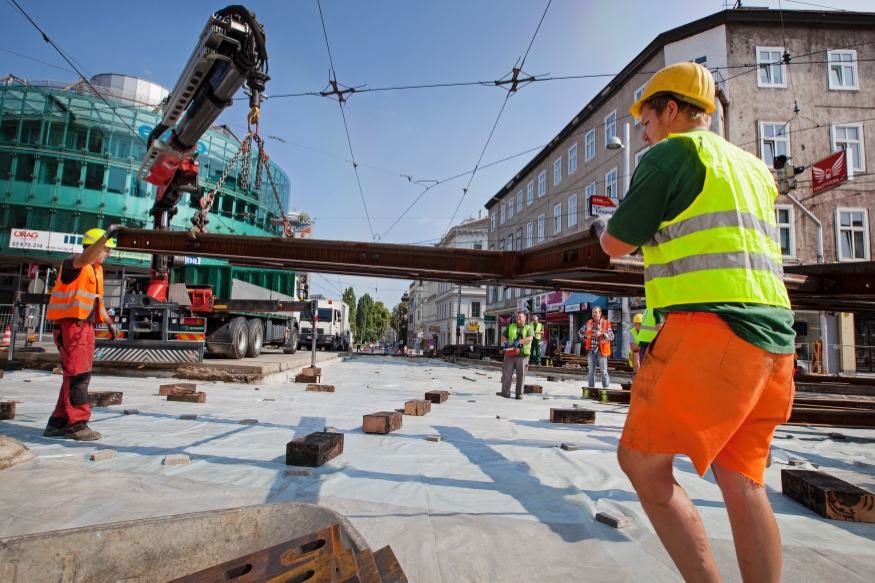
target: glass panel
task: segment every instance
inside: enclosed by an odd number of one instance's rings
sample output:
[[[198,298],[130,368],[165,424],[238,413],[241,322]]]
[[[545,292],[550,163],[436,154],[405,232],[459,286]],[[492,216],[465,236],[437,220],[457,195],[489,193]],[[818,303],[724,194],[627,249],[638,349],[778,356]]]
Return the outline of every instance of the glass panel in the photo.
[[[851,215],[851,222],[852,226],[857,227],[863,227],[863,212],[852,212]]]
[[[61,184],[64,186],[79,187],[79,185],[81,174],[82,162],[78,160],[65,159],[64,161],[61,178]]]
[[[854,258],[859,259],[865,259],[865,255],[864,234],[862,231],[854,231],[853,234],[854,254]]]
[[[41,212],[31,212],[29,218],[29,226],[28,228],[36,230],[44,230],[42,231],[50,230],[51,227],[52,213],[45,211]]]
[[[124,194],[127,187],[128,176],[128,172],[126,169],[110,166],[107,184],[107,191],[113,193]]]
[[[90,229],[99,227],[99,216],[95,214],[87,213],[83,213],[80,217],[80,222],[78,230],[79,233],[84,233]]]
[[[790,230],[786,228],[780,228],[780,242],[782,255],[792,255],[790,247]]]
[[[840,236],[841,258],[852,258],[851,249],[851,231],[840,231]]]
[[[39,144],[42,130],[41,121],[32,119],[26,119],[22,122],[22,126],[20,138],[20,143],[25,144]]]
[[[88,141],[88,151],[97,154],[102,154],[105,141],[105,137],[104,130],[101,128],[96,126],[92,126]]]
[[[45,145],[49,147],[63,147],[64,132],[66,127],[66,123],[64,119],[60,119],[56,117],[51,120],[50,126],[45,135]]]
[[[16,171],[15,180],[25,182],[31,182],[34,177],[35,162],[36,162],[34,154],[20,154],[17,156],[18,162]]]
[[[12,143],[17,137],[19,117],[5,116],[0,123],[0,143]]]
[[[106,169],[105,165],[94,163],[88,163],[86,167],[85,182],[85,189],[102,191],[104,183],[104,176]]]
[[[789,209],[777,209],[777,223],[788,224],[789,222]]]
[[[0,152],[0,180],[4,180],[8,178],[11,171],[12,163],[12,154],[9,152]]]
[[[840,215],[840,225],[843,226],[850,226],[850,213],[845,212],[841,212]]]
[[[66,149],[80,151],[85,150],[87,133],[87,126],[76,124],[70,124],[68,130],[66,144]]]
[[[54,157],[43,156],[41,160],[39,176],[39,182],[46,184],[54,184],[57,180],[59,164],[59,159]]]

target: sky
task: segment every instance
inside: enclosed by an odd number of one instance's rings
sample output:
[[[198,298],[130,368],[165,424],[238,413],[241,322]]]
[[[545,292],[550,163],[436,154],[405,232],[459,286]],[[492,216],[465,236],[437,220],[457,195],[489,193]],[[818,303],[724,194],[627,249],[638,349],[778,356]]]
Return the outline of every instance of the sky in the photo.
[[[615,75],[660,33],[722,10],[723,0],[553,0],[534,39],[548,0],[442,0],[438,3],[409,0],[321,0],[330,58],[317,0],[248,0],[243,2],[265,27],[269,59],[268,100],[262,108],[261,134],[285,140],[267,139],[268,153],[291,178],[290,208],[306,213],[315,220],[315,238],[412,244],[435,244],[451,225],[485,212],[484,204],[544,146],[611,80],[611,76],[530,84],[511,96],[499,117],[507,92],[498,87],[482,85],[360,93],[349,97],[342,114],[338,102],[319,96],[279,97],[286,94],[322,91],[327,86],[332,63],[339,84],[368,88],[497,80],[506,76],[529,49],[523,69],[527,74],[572,75]],[[148,3],[96,0],[16,0],[33,19],[87,74],[118,73],[145,78],[172,89],[210,14],[228,2],[152,0]],[[0,4],[0,76],[10,74],[29,79],[74,80],[78,77],[30,24],[4,0]],[[358,297],[366,293],[392,308],[409,285],[408,281],[314,274],[311,292],[335,298],[350,284]],[[246,101],[227,108],[218,121],[245,132]],[[848,10],[875,10],[874,0],[823,0],[815,5]],[[473,170],[482,154],[482,165],[513,158],[450,181],[443,180]],[[780,0],[750,0],[743,4],[778,9]],[[817,9],[804,3],[781,0],[784,10]],[[423,194],[430,181],[442,181]]]

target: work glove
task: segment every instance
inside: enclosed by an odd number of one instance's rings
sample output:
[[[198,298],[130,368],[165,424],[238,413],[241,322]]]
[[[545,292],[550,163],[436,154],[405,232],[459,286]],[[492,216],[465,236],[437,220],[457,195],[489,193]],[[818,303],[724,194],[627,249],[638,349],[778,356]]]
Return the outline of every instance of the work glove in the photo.
[[[504,343],[504,348],[509,348],[510,346],[511,345],[507,342]]]
[[[110,341],[115,341],[118,339],[120,332],[118,327],[113,323],[109,323],[108,326],[109,331],[111,335]]]
[[[107,240],[113,238],[116,233],[124,227],[120,224],[112,224],[107,227],[105,234]]]
[[[513,343],[513,347],[518,348],[520,346],[520,342],[519,340],[515,340]]]
[[[590,226],[590,234],[596,236],[597,238],[601,238],[601,235],[606,231],[607,227],[607,222],[602,217],[598,217]]]

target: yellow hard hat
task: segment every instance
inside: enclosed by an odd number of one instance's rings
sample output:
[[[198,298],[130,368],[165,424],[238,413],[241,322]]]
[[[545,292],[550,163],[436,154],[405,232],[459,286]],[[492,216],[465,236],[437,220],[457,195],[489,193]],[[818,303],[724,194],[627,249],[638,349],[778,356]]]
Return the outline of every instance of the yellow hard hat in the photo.
[[[640,314],[636,314],[633,318],[633,323],[643,323],[643,315],[639,313]]]
[[[86,247],[97,242],[101,238],[105,235],[106,231],[104,229],[94,228],[87,231],[84,235],[82,241],[82,245]],[[116,248],[116,243],[114,239],[107,239],[105,246],[109,248]]]
[[[629,111],[636,118],[640,119],[642,106],[649,99],[659,93],[671,93],[679,96],[682,100],[702,108],[709,114],[713,113],[716,108],[714,104],[715,88],[712,74],[703,66],[692,62],[684,62],[668,66],[655,73],[648,82],[645,87],[641,98],[632,105]]]

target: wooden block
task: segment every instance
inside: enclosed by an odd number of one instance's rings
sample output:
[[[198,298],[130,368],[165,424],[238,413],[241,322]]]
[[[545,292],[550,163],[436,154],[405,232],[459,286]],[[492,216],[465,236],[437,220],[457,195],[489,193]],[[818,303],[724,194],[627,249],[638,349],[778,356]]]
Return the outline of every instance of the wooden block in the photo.
[[[0,402],[0,420],[11,420],[15,419],[16,403],[10,402]]]
[[[107,449],[95,451],[90,457],[90,460],[95,461],[103,460],[112,458],[116,456],[116,451]]]
[[[632,525],[633,519],[615,511],[606,511],[596,513],[596,520],[603,523],[618,529],[628,527]]]
[[[314,377],[321,375],[321,368],[317,367],[306,367],[301,370],[301,374],[305,376]]]
[[[182,414],[178,417],[183,420],[196,420],[198,416],[196,415],[198,414]]]
[[[306,391],[317,392],[335,392],[335,388],[333,385],[315,384],[310,384],[306,387]]]
[[[423,416],[429,413],[431,409],[431,401],[427,400],[410,400],[405,403],[404,412],[405,415],[418,416]]]
[[[373,556],[383,583],[407,583],[408,581],[390,546],[387,546],[375,552]]]
[[[875,523],[875,494],[862,489],[840,479],[822,472],[810,470],[785,470],[781,470],[782,491],[784,495],[805,506],[824,518],[847,521]]]
[[[568,451],[575,451],[579,450],[579,446],[578,446],[574,444],[563,443],[560,445],[561,449]]]
[[[125,415],[134,415],[139,414],[139,410],[135,409],[125,409],[124,412]]]
[[[629,404],[631,401],[631,391],[615,390],[600,390],[598,401],[605,403],[612,403]]]
[[[343,453],[344,433],[315,432],[287,443],[286,450],[286,465],[309,467],[318,467]]]
[[[321,375],[311,376],[301,374],[297,374],[295,378],[295,383],[321,383],[322,378]]]
[[[193,403],[205,403],[206,397],[206,392],[174,392],[167,394],[167,401],[173,401]]]
[[[580,408],[550,408],[550,421],[553,423],[574,423],[591,424],[595,422],[596,411]]]
[[[564,379],[561,377],[552,375],[548,375],[547,377],[547,381],[550,382],[562,382]]]
[[[583,386],[582,391],[582,397],[586,399],[586,398],[593,399],[598,399],[600,395],[600,389],[591,389]]]
[[[441,391],[429,391],[425,393],[425,399],[428,400],[433,404],[440,404],[448,400],[449,392],[447,391]]]
[[[123,393],[115,391],[105,391],[101,392],[88,392],[89,407],[102,407],[122,404]]]
[[[442,436],[440,435],[430,435],[426,437],[426,440],[432,442],[441,442],[442,440]]]
[[[621,389],[625,391],[630,391],[632,386],[632,384],[631,382],[625,383],[626,382],[622,383],[621,384]]]
[[[244,419],[240,421],[239,422],[240,425],[253,425],[258,423],[258,419]]]
[[[192,392],[192,393],[197,391],[197,385],[194,383],[177,383],[173,384],[159,385],[159,396],[167,396],[171,391]]]
[[[525,384],[523,392],[526,394],[534,393],[535,394],[543,394],[543,388],[541,385],[529,384]]]
[[[186,465],[190,463],[190,457],[186,454],[167,454],[164,459],[163,465]]]
[[[393,411],[391,412],[379,412],[363,416],[363,432],[368,433],[387,434],[402,427],[402,413]]]

